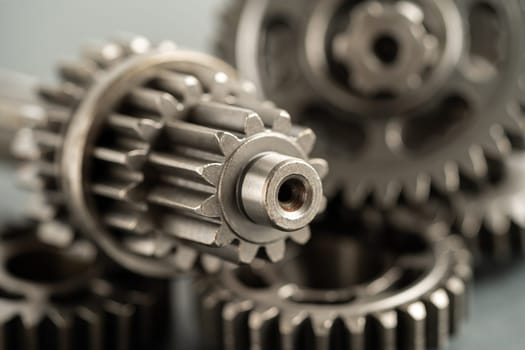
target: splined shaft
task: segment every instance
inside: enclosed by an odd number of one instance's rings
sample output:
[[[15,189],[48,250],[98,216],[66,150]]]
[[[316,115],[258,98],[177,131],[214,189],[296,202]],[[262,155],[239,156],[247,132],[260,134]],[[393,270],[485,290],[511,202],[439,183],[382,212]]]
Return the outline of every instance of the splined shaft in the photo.
[[[96,239],[112,256],[126,265],[148,273],[169,270],[180,257],[175,257],[175,249],[181,243],[236,262],[250,263],[257,255],[275,262],[283,257],[287,238],[304,244],[310,237],[308,225],[324,205],[321,179],[327,172],[326,162],[308,157],[316,141],[312,130],[293,126],[286,112],[256,98],[252,85],[239,80],[231,67],[207,55],[177,49],[168,42],[154,47],[145,38],[132,37],[88,50],[83,60],[62,65],[59,71],[64,84],[54,89],[42,88],[41,93],[46,103],[47,117],[35,124],[34,133],[38,154],[36,162],[40,179],[56,179],[58,192],[47,199],[62,201],[70,209],[77,224]]]

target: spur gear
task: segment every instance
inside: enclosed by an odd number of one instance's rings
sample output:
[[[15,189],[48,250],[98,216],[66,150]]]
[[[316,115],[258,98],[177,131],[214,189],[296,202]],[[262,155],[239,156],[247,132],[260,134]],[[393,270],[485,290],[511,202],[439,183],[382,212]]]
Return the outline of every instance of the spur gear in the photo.
[[[425,349],[429,347],[441,348],[446,345],[449,335],[457,332],[467,313],[467,298],[471,276],[470,255],[458,237],[445,236],[439,227],[429,230],[429,236],[404,232],[383,232],[377,241],[370,240],[369,231],[361,240],[346,235],[334,235],[329,232],[320,232],[294,257],[274,265],[256,265],[222,270],[221,275],[205,277],[195,284],[200,293],[200,304],[204,330],[214,349],[240,349],[244,348],[271,349]]]
[[[267,97],[286,109],[302,123],[313,128],[318,135],[318,148],[313,152],[338,165],[332,169],[326,181],[325,190],[329,196],[342,189],[348,205],[360,205],[370,198],[382,205],[393,206],[400,198],[419,203],[428,199],[432,188],[446,195],[457,192],[464,182],[485,180],[489,161],[504,158],[523,138],[523,101],[524,43],[521,33],[524,23],[524,10],[519,1],[496,1],[492,0],[396,1],[293,0],[284,2],[277,0],[234,0],[218,34],[236,33],[218,38],[218,52],[227,59],[232,59],[242,74],[253,81]],[[387,61],[379,69],[376,61]],[[384,20],[373,20],[374,15]]]
[[[0,327],[2,334],[0,338],[0,348],[13,350],[76,349],[131,349],[145,349],[161,342],[163,325],[156,327],[161,322],[167,322],[166,306],[169,302],[169,286],[168,282],[139,277],[121,271],[117,272],[104,261],[93,245],[85,241],[73,239],[59,246],[48,243],[37,236],[37,224],[33,223],[5,226],[0,234]]]
[[[307,157],[316,142],[312,130],[292,125],[288,113],[256,98],[251,84],[239,80],[232,68],[221,61],[199,53],[176,49],[168,42],[154,48],[145,38],[133,37],[126,41],[120,40],[87,52],[82,61],[63,64],[59,69],[63,84],[54,89],[42,88],[41,93],[47,103],[47,117],[37,122],[33,132],[38,152],[32,157],[40,175],[53,180],[57,195],[48,195],[52,202],[56,197],[70,208],[78,225],[95,239],[108,254],[127,267],[148,274],[172,274],[182,266],[188,268],[192,248],[237,262],[248,263],[258,256],[275,262],[283,257],[287,238],[299,243],[307,242],[310,234],[308,226],[324,205],[321,179],[327,172],[326,161]]]

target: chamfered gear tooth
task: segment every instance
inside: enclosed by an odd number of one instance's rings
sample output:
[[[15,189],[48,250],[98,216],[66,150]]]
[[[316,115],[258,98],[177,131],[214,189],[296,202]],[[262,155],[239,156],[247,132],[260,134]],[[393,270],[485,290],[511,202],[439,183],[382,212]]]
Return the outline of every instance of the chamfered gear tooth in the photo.
[[[225,305],[235,305],[229,312],[241,323],[236,323],[237,339],[242,339],[244,348],[263,350],[274,349],[279,341],[281,349],[294,350],[306,348],[323,350],[335,348],[368,349],[413,349],[442,348],[446,346],[450,334],[456,334],[465,318],[469,284],[472,277],[471,258],[468,250],[459,237],[440,233],[434,228],[420,232],[385,229],[372,240],[344,235],[326,229],[316,234],[308,244],[292,254],[290,258],[273,265],[263,264],[224,268],[219,274],[200,277],[196,283],[200,291],[200,303],[203,308],[220,295],[221,302],[213,302],[213,308],[225,313]],[[371,275],[370,280],[362,280],[358,283],[347,274],[355,273],[361,276],[364,271],[350,272],[343,261],[338,268],[339,257],[360,256],[363,260],[353,262],[361,268],[370,267],[373,261],[380,269]],[[224,320],[219,320],[213,315],[204,318],[207,325],[216,321],[215,329],[224,329]],[[345,273],[319,278],[318,272],[334,269]],[[226,334],[214,334],[207,338],[216,346]],[[417,251],[407,249],[406,241],[414,242],[413,247],[418,246]],[[387,256],[396,257],[391,261]],[[386,264],[380,262],[382,256]],[[371,261],[367,262],[367,253]]]
[[[163,326],[147,330],[145,325],[160,321],[167,322],[166,308],[168,304],[169,282],[136,276],[109,263],[90,242],[81,240],[73,232],[70,240],[59,242],[41,238],[39,232],[40,224],[33,222],[3,226],[0,235],[0,259],[4,268],[0,269],[0,288],[2,296],[0,300],[0,349],[59,349],[63,350],[82,349],[142,349],[161,341],[164,332]],[[48,267],[42,272],[42,266]]]
[[[96,240],[109,255],[131,269],[150,274],[171,275],[188,268],[176,257],[178,245],[185,244],[205,253],[224,257],[235,262],[250,263],[258,255],[274,262],[283,258],[286,241],[290,238],[299,243],[306,243],[305,229],[325,204],[321,180],[329,170],[325,161],[309,158],[316,135],[293,126],[289,113],[257,97],[256,91],[238,77],[233,68],[218,59],[194,52],[165,47],[161,49],[142,37],[131,35],[90,49],[82,60],[61,65],[59,71],[62,82],[57,88],[41,88],[42,105],[49,111],[58,107],[58,117],[32,126],[33,140],[37,147],[38,161],[28,152],[27,160],[39,166],[40,187],[50,205],[58,205],[59,220],[71,220]],[[52,203],[49,193],[56,193],[64,198],[58,204]]]
[[[394,206],[404,199],[422,204],[436,190],[446,195],[456,194],[464,182],[486,181],[491,161],[506,159],[512,151],[520,149],[525,133],[523,118],[523,58],[524,44],[513,45],[525,21],[525,10],[515,2],[495,3],[490,5],[498,14],[499,25],[494,24],[481,38],[479,27],[496,18],[478,19],[476,4],[471,8],[456,4],[449,8],[440,3],[428,7],[402,1],[396,3],[368,0],[355,6],[341,7],[337,2],[313,1],[306,6],[298,0],[283,5],[277,0],[230,0],[221,17],[216,39],[216,51],[222,58],[238,67],[242,75],[251,79],[266,96],[293,113],[295,119],[314,127],[320,136],[318,153],[343,169],[326,180],[327,188],[338,187],[332,193],[345,192],[350,205],[363,205],[371,198],[379,201],[382,206]],[[385,189],[393,179],[402,184],[401,191],[385,196]],[[480,54],[479,59],[472,59],[472,51],[476,46],[499,54]],[[353,145],[345,142],[351,133],[363,139]],[[430,18],[443,24],[441,29],[427,25]],[[458,122],[462,117],[471,117],[471,123],[462,127]],[[279,14],[280,26],[272,26],[276,10]],[[414,184],[420,176],[427,177],[424,186]],[[345,132],[332,132],[337,122]],[[459,116],[446,121],[442,118],[444,114]],[[504,58],[508,64],[500,65],[496,61]],[[425,121],[435,122],[436,127],[429,126]],[[400,31],[408,33],[400,39]],[[304,9],[298,13],[294,8]]]

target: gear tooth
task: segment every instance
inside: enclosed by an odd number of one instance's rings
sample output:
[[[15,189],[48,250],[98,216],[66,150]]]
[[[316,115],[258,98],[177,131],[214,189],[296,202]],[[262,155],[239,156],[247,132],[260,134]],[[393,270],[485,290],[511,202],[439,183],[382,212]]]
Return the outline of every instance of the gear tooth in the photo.
[[[91,84],[94,80],[98,70],[96,66],[93,62],[89,61],[63,61],[58,64],[58,68],[59,74],[62,78],[62,79],[70,82],[76,84],[83,86],[87,86]]]
[[[448,162],[441,171],[435,172],[432,180],[434,184],[438,190],[444,193],[448,193],[455,192],[458,190],[460,182],[459,177],[459,170],[457,164],[454,162]]]
[[[232,301],[225,304],[222,312],[223,324],[223,332],[224,340],[223,345],[225,350],[248,349],[250,343],[248,322],[249,324],[250,313],[253,309],[253,302],[244,300],[242,301]]]
[[[313,339],[307,339],[306,334],[301,334],[305,327],[309,325],[310,321],[306,313],[302,312],[289,312],[281,314],[279,322],[279,330],[281,338],[281,350],[292,350],[304,348],[300,346],[301,342],[307,344]]]
[[[292,129],[292,125],[291,118],[288,112],[287,112],[283,110],[279,110],[279,112],[278,116],[274,121],[272,127],[273,131],[278,132],[284,134],[288,134],[290,133]]]
[[[80,306],[76,312],[75,327],[75,336],[73,349],[81,348],[83,347],[87,349],[103,349],[103,325],[100,312],[89,306]]]
[[[369,186],[365,183],[348,183],[344,190],[344,201],[349,207],[354,208],[360,206],[367,198],[370,194]]]
[[[450,313],[449,317],[450,321],[450,334],[457,334],[460,328],[460,324],[467,318],[468,303],[467,298],[467,287],[464,281],[457,277],[451,277],[446,283],[446,288],[448,296],[450,303]]]
[[[93,152],[93,156],[98,159],[103,161],[117,165],[123,166],[130,170],[134,170],[136,171],[142,169],[144,165],[148,159],[149,151],[146,149],[135,149],[127,151],[120,151],[112,149],[100,147],[96,147]]]
[[[459,167],[462,173],[471,179],[477,179],[482,178],[486,176],[488,172],[488,167],[483,149],[479,145],[474,145],[465,153],[463,158],[458,161]]]
[[[265,127],[263,122],[260,117],[256,114],[251,114],[246,118],[244,128],[244,132],[246,136],[256,135],[257,134],[265,131]]]
[[[375,348],[395,350],[397,343],[396,331],[398,324],[397,312],[393,311],[387,311],[381,313],[375,314],[371,316],[367,323],[369,328],[367,333],[368,341],[367,343],[374,344],[371,348]]]
[[[222,172],[223,166],[219,163],[211,163],[202,167],[199,171],[203,179],[208,183],[216,187],[218,183]]]
[[[219,218],[221,215],[220,205],[218,199],[216,195],[213,195],[209,197],[201,204],[199,214],[206,217],[215,218]]]
[[[123,58],[125,54],[123,49],[118,45],[114,43],[106,42],[92,42],[84,47],[82,50],[82,53],[84,57],[97,63],[100,67],[104,68],[108,67],[119,60]]]
[[[366,326],[367,322],[365,317],[359,316],[361,317],[348,317],[343,320],[349,337],[349,345],[350,349],[355,350],[365,350],[365,334]]]
[[[419,174],[411,179],[405,180],[403,184],[403,193],[407,196],[408,200],[412,202],[419,203],[425,201],[429,198],[430,194],[431,182],[430,176],[426,174]]]
[[[297,142],[306,154],[310,154],[313,150],[316,142],[316,135],[313,130],[309,128],[305,128],[297,126],[293,126],[291,131],[291,135],[295,138]]]
[[[198,258],[198,253],[193,249],[189,247],[185,247],[184,245],[179,245],[175,248],[177,249],[177,253],[175,257],[175,265],[179,271],[191,271],[195,265]]]
[[[498,125],[494,125],[489,131],[489,136],[485,145],[484,146],[484,150],[486,154],[492,158],[499,159],[511,153],[512,145],[510,141],[503,128]]]
[[[399,338],[400,348],[405,349],[422,350],[426,349],[426,329],[427,311],[424,304],[421,302],[413,302],[415,303],[402,307],[399,314]]]
[[[241,142],[242,141],[232,134],[227,132],[219,132],[217,136],[222,153],[224,156],[228,156],[232,154],[238,147],[241,143]]]
[[[249,264],[250,263],[254,260],[259,250],[259,245],[249,243],[245,242],[240,242],[239,245],[238,249],[239,253],[239,259],[241,263]]]
[[[429,347],[440,349],[445,348],[448,343],[450,327],[450,303],[449,298],[445,290],[439,289],[428,296],[425,301],[428,316],[427,319],[427,343]]]
[[[77,104],[83,94],[83,89],[70,83],[63,83],[59,86],[55,86],[43,85],[39,86],[38,94],[47,102],[57,105],[65,107],[71,107]]]
[[[145,235],[153,231],[153,224],[149,218],[143,214],[133,215],[126,211],[115,210],[111,210],[103,215],[105,224],[111,227],[130,232],[140,235]]]
[[[14,157],[25,160],[36,160],[40,158],[40,151],[35,141],[33,130],[24,128],[17,132],[11,146],[11,152]]]
[[[314,158],[309,160],[310,165],[315,169],[321,179],[324,179],[328,174],[329,170],[329,166],[327,162],[323,159],[318,158]]]
[[[321,319],[314,317],[312,319],[312,326],[315,339],[315,348],[321,350],[331,350],[332,336],[335,328],[336,320],[329,318],[325,319]]]
[[[222,289],[217,289],[205,283],[202,289],[202,299],[199,306],[199,317],[201,321],[201,325],[206,331],[209,337],[205,337],[205,342],[209,343],[209,348],[221,348],[223,343],[223,331],[224,327],[223,322],[223,308],[226,302],[231,299],[231,294],[229,291]]]
[[[383,206],[390,207],[396,203],[399,198],[402,189],[400,183],[396,181],[388,181],[377,186],[374,191],[374,198],[376,202]]]
[[[219,224],[200,220],[190,216],[178,215],[163,215],[159,221],[161,229],[170,235],[185,240],[190,240],[201,244],[222,246],[217,241],[221,233],[221,228]]]
[[[164,126],[162,122],[147,118],[139,118],[121,114],[112,114],[109,119],[109,126],[121,133],[132,137],[136,137],[144,141],[149,142],[153,141],[158,135]]]
[[[249,317],[250,338],[251,342],[251,349],[276,349],[279,347],[278,324],[279,310],[275,307],[271,307],[264,309],[256,309],[252,311]]]
[[[22,322],[19,316],[14,312],[9,305],[2,305],[2,312],[0,316],[0,349],[5,350],[17,350],[21,347],[19,343],[20,341],[17,336],[22,333]]]
[[[120,33],[114,37],[113,42],[118,45],[128,54],[142,54],[147,52],[152,49],[152,43],[146,37],[139,35],[131,33]]]
[[[306,244],[310,239],[311,235],[311,231],[310,227],[304,227],[303,229],[296,231],[292,232],[291,235],[291,239],[297,243],[300,244]]]
[[[265,246],[266,253],[272,262],[277,262],[283,259],[285,254],[286,246],[286,242],[283,240],[279,240],[271,244]]]
[[[235,235],[231,230],[228,225],[221,225],[217,236],[216,244],[219,246],[227,246],[232,244],[236,239]]]
[[[216,218],[220,217],[220,209],[216,195],[211,195],[207,193],[196,190],[192,190],[184,188],[180,188],[164,186],[160,186],[151,190],[147,197],[148,201],[157,205],[196,215],[211,218]]]
[[[108,348],[116,348],[120,346],[124,349],[129,348],[131,344],[130,335],[132,331],[132,319],[136,312],[136,308],[131,305],[119,302],[115,300],[106,300],[103,305],[103,309],[106,315],[108,322],[112,325],[110,326],[113,330],[113,336],[107,339],[114,343],[108,345]]]

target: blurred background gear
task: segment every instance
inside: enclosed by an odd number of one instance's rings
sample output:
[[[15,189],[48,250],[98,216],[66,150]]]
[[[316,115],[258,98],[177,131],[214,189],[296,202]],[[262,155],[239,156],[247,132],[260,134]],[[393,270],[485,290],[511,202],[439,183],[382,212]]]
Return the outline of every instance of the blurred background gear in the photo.
[[[336,165],[327,179],[327,191],[330,195],[342,189],[349,205],[361,205],[368,197],[383,205],[394,205],[400,197],[411,201],[424,202],[433,188],[445,194],[456,192],[464,182],[485,181],[493,159],[501,159],[523,141],[523,60],[524,44],[521,35],[523,24],[523,8],[519,1],[454,0],[434,1],[350,1],[336,0],[320,1],[234,0],[224,16],[217,46],[219,54],[234,63],[244,76],[254,81],[267,97],[288,110],[298,120],[316,130],[319,138],[317,153]]]
[[[19,156],[30,160],[29,173],[35,174],[30,188],[43,189],[51,205],[68,206],[79,226],[95,239],[113,258],[132,269],[148,274],[171,275],[176,271],[190,268],[195,258],[189,248],[180,247],[180,239],[195,248],[236,262],[249,263],[257,256],[273,261],[283,259],[287,239],[303,244],[308,241],[310,234],[308,225],[325,205],[321,180],[328,171],[326,161],[307,157],[316,142],[312,130],[293,125],[286,112],[256,98],[251,85],[240,80],[228,65],[207,55],[176,49],[172,43],[164,42],[155,47],[144,37],[132,36],[86,49],[81,60],[61,64],[59,70],[63,82],[57,87],[40,87],[40,94],[44,101],[45,117],[34,122],[33,138],[25,138],[25,129],[14,148],[19,151]]]
[[[73,238],[58,245],[44,240],[38,236],[37,224],[28,222],[4,226],[0,235],[0,308],[2,336],[0,340],[0,347],[11,350],[26,349],[76,349],[148,349],[152,346],[160,346],[169,320],[169,283],[162,281],[139,277],[108,264],[91,243]]]
[[[43,113],[42,109],[38,105],[38,99],[35,91],[38,82],[37,78],[3,69],[0,69],[0,156],[7,158],[11,158],[10,146],[17,131],[23,127],[24,116],[29,115],[37,115]]]
[[[202,327],[211,341],[211,349],[255,348],[260,349],[411,349],[444,348],[448,342],[449,334],[457,333],[467,314],[469,289],[471,277],[470,255],[459,238],[445,235],[442,226],[434,226],[424,233],[382,231],[371,237],[371,232],[362,232],[363,236],[353,236],[349,233],[327,229],[326,225],[314,231],[312,239],[297,256],[273,265],[256,265],[224,270],[219,276],[205,278],[197,283],[196,288],[201,291]]]

